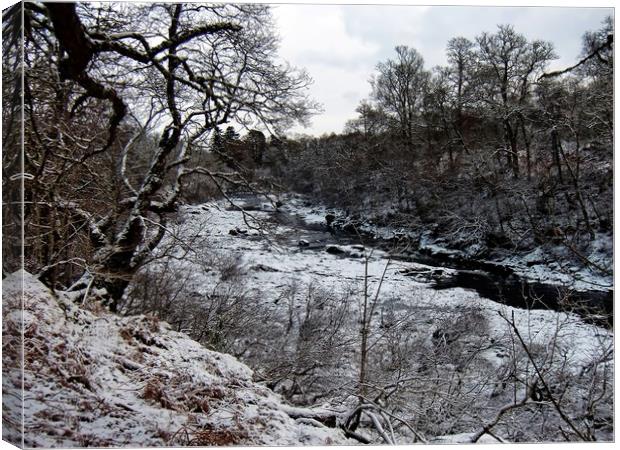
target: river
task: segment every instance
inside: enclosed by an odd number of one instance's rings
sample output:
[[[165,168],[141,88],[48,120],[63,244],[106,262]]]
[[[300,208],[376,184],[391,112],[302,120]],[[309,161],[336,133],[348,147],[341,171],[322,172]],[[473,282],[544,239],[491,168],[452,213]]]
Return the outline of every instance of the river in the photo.
[[[356,247],[361,246],[386,252],[392,260],[421,264],[428,267],[418,270],[403,271],[404,275],[418,281],[426,282],[435,290],[458,288],[474,290],[482,297],[514,307],[528,309],[548,309],[558,311],[570,310],[578,314],[587,321],[609,328],[613,327],[613,290],[574,290],[557,283],[545,282],[529,279],[518,274],[510,267],[487,261],[463,258],[447,253],[434,254],[409,246],[404,250],[392,251],[395,247],[393,240],[379,238],[375,235],[353,233],[329,226],[326,221],[321,222],[309,222],[304,212],[293,207],[274,210],[271,214],[271,218],[275,223],[296,231],[279,235],[281,243],[305,252],[328,252],[344,258],[361,257],[361,253],[345,251],[347,247]],[[260,210],[264,204],[256,197],[249,197],[245,199],[245,210]]]

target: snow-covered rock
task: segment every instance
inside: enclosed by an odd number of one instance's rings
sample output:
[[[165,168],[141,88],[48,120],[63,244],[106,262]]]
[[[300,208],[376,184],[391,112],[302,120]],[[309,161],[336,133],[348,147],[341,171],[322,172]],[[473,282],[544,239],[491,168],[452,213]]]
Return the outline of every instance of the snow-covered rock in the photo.
[[[185,445],[322,445],[350,443],[339,430],[290,418],[279,396],[252,381],[252,371],[233,357],[208,350],[185,335],[171,330],[167,324],[146,316],[120,317],[105,311],[95,303],[87,307],[77,306],[66,293],[51,291],[27,272],[16,272],[3,280],[3,399],[4,419],[3,438],[26,447],[144,446]],[[24,371],[20,367],[22,330],[24,339]],[[24,432],[21,437],[22,399]]]

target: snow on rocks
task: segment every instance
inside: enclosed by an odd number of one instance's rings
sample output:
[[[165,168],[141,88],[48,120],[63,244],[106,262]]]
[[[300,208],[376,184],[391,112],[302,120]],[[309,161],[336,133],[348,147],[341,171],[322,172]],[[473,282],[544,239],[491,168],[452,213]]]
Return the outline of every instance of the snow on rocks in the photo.
[[[167,324],[147,316],[121,317],[111,314],[94,304],[88,309],[77,307],[66,293],[51,291],[27,272],[16,272],[3,280],[3,300],[5,312],[3,327],[3,393],[5,424],[2,438],[20,444],[22,372],[17,363],[20,359],[22,324],[24,336],[24,443],[26,447],[127,446],[238,445],[321,445],[351,443],[338,430],[293,419],[288,415],[280,397],[252,381],[252,370],[231,356],[210,351],[183,334],[171,330]]]

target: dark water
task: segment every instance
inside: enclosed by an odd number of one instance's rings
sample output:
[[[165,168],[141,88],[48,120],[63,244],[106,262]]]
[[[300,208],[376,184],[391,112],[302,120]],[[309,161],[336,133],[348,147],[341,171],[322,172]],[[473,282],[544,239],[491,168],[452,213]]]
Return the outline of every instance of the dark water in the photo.
[[[434,287],[438,289],[445,289],[455,287],[469,288],[477,291],[479,295],[510,306],[533,309],[550,309],[558,311],[573,311],[589,321],[609,328],[613,327],[613,291],[572,291],[560,286],[525,280],[514,274],[508,277],[500,276],[481,271],[458,270],[454,276],[448,279],[438,281]]]

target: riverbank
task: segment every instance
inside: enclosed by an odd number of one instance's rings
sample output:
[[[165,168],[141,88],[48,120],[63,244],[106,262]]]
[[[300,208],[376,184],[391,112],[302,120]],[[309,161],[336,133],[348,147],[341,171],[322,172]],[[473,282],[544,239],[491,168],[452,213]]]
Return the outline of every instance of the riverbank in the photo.
[[[594,307],[596,315],[610,315],[613,311],[613,275],[610,271],[613,266],[610,254],[613,244],[611,236],[601,233],[592,244],[590,252],[584,258],[593,263],[596,267],[579,260],[566,245],[542,245],[530,251],[499,249],[481,249],[481,247],[451,248],[450,241],[429,231],[377,224],[371,219],[349,215],[343,210],[315,204],[303,196],[291,195],[286,197],[285,206],[310,227],[324,227],[329,230],[339,239],[364,242],[395,255],[397,259],[454,269],[461,275],[457,279],[438,283],[442,288],[459,286],[476,289],[481,295],[516,306],[525,307],[527,303],[514,301],[525,291],[533,299],[538,299],[538,305],[546,305],[555,309],[569,306],[560,304],[559,292],[574,299],[575,306],[583,313],[593,313],[587,308]]]
[[[399,258],[369,241],[328,228],[321,215],[282,197],[279,203],[251,195],[197,205],[182,206],[152,265],[136,279],[144,288],[131,290],[135,307],[143,291],[138,311],[156,307],[163,319],[213,349],[236,356],[255,371],[255,379],[297,406],[319,406],[344,418],[358,405],[362,350],[360,325],[365,303],[370,309],[366,328],[371,346],[366,355],[367,393],[374,398],[399,387],[385,402],[389,412],[406,421],[419,434],[419,438],[402,428],[394,431],[396,442],[469,441],[500,408],[536,385],[526,350],[539,359],[547,380],[572,380],[562,395],[563,406],[581,417],[582,399],[602,384],[586,381],[590,374],[607,377],[614,366],[607,353],[613,342],[613,330],[587,322],[571,311],[558,312],[548,308],[518,306],[492,300],[469,286],[446,285],[466,271]],[[523,427],[534,420],[526,408],[496,430],[503,440],[563,440],[554,434],[561,422],[550,410],[540,426]],[[607,400],[596,405],[601,438],[609,435]],[[360,432],[380,442],[368,420],[360,425]],[[524,344],[515,346],[517,332],[524,338]]]

